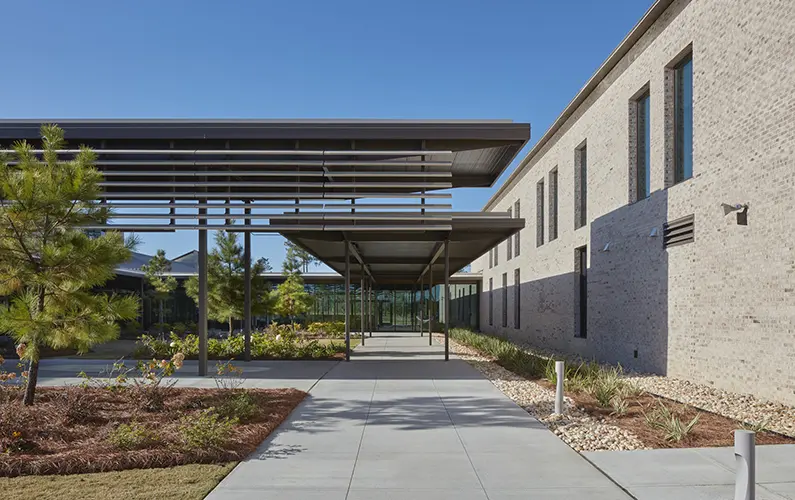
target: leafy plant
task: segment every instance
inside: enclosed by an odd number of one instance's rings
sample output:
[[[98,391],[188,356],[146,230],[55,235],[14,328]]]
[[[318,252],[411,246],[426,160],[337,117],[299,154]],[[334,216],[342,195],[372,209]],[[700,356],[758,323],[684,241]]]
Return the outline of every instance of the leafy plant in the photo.
[[[610,406],[614,398],[619,397],[623,382],[620,378],[619,370],[615,368],[601,369],[595,379],[591,384],[590,392],[600,406],[606,408]]]
[[[648,413],[644,411],[644,418],[647,425],[652,428],[662,431],[667,441],[679,442],[692,432],[693,428],[696,426],[700,419],[700,414],[697,414],[690,422],[686,424],[682,421],[680,416],[675,413],[662,402],[658,399],[658,404],[656,408]]]
[[[624,398],[618,395],[612,399],[610,403],[613,411],[611,413],[612,416],[623,416],[627,413],[628,409],[628,401]]]
[[[258,413],[258,407],[254,398],[248,391],[240,391],[234,393],[227,397],[225,401],[216,409],[219,416],[232,419],[236,419],[241,422],[247,422]]]
[[[157,440],[156,434],[141,424],[134,421],[128,424],[120,424],[108,434],[107,441],[117,448],[124,450],[131,450],[143,448]]]
[[[232,390],[240,389],[244,384],[246,379],[243,376],[243,369],[232,364],[231,360],[222,363],[218,362],[216,365],[216,375],[214,378],[216,385],[219,389]]]
[[[312,296],[305,289],[303,280],[298,273],[288,275],[285,281],[278,285],[275,308],[275,312],[281,316],[290,319],[294,333],[296,330],[295,317],[308,311],[312,303]]]
[[[72,424],[85,422],[95,417],[97,413],[98,407],[96,400],[82,388],[78,387],[66,387],[55,396],[55,404],[58,406],[60,415],[66,424]]]
[[[117,295],[98,292],[97,288],[113,277],[117,266],[127,260],[136,242],[131,238],[125,242],[121,233],[114,231],[89,234],[81,226],[105,224],[112,215],[109,209],[99,204],[103,176],[95,167],[96,153],[83,146],[72,160],[60,160],[58,151],[66,147],[63,130],[54,125],[42,125],[42,158],[34,151],[39,147],[21,140],[13,144],[13,163],[0,158],[0,198],[3,202],[0,212],[0,296],[11,297],[10,307],[0,309],[0,330],[10,332],[18,344],[22,359],[28,363],[28,376],[23,403],[30,406],[34,402],[41,348],[47,346],[57,350],[72,347],[83,353],[93,345],[118,338],[119,322],[134,319],[138,314],[138,299],[133,295]]]
[[[743,429],[757,433],[767,432],[770,419],[769,417],[766,418],[756,423],[743,422],[741,425]]]
[[[159,361],[154,359],[148,362],[138,361],[137,368],[140,376],[133,379],[132,398],[141,408],[147,411],[160,411],[164,406],[168,390],[176,384],[175,380],[163,383],[163,379],[172,375],[183,366],[184,357],[183,353],[177,353],[170,360],[164,359]]]
[[[219,415],[215,408],[208,408],[196,414],[186,415],[182,417],[179,427],[180,437],[183,445],[190,449],[195,449],[218,448],[222,447],[233,431],[233,428],[238,422],[237,418],[230,418]]]

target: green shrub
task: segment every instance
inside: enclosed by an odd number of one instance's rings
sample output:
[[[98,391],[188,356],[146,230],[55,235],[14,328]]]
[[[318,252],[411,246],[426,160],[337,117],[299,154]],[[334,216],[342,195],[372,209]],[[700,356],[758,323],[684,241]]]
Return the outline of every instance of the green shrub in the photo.
[[[179,322],[172,324],[172,332],[178,335],[184,335],[187,331],[187,327],[185,323]]]
[[[599,371],[595,379],[590,385],[589,392],[596,400],[601,407],[606,408],[610,406],[613,399],[620,396],[623,382],[620,378],[620,370],[615,368],[607,368]]]
[[[644,410],[644,416],[646,424],[650,427],[664,432],[664,438],[668,441],[679,442],[692,432],[694,428],[700,420],[700,414],[697,414],[690,422],[686,424],[681,420],[681,416],[677,414],[665,405],[662,401],[658,400],[658,404],[656,408],[647,414]]]
[[[306,331],[310,334],[330,338],[344,338],[345,334],[345,326],[344,322],[314,322],[307,325]]]
[[[151,431],[141,424],[136,422],[132,422],[129,424],[121,424],[111,431],[107,438],[108,442],[117,448],[124,450],[131,450],[143,448],[153,442],[157,441],[157,436]]]
[[[232,433],[234,425],[238,423],[237,418],[230,418],[219,415],[215,408],[208,408],[196,414],[186,415],[181,419],[179,427],[180,438],[182,443],[186,448],[193,449],[197,449],[218,448],[222,447]]]
[[[616,416],[622,416],[626,414],[628,410],[628,403],[626,399],[620,396],[616,396],[611,400],[611,404],[612,410],[611,415]]]
[[[243,391],[239,391],[230,394],[224,402],[217,407],[217,412],[220,417],[230,419],[236,419],[241,422],[246,422],[252,419],[258,412],[258,407],[254,398],[249,392]]]

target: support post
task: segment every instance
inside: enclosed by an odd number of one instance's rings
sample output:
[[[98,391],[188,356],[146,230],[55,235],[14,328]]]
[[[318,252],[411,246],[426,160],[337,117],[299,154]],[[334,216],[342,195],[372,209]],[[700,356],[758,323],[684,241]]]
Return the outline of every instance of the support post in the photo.
[[[736,462],[735,500],[755,500],[755,432],[744,430],[735,430],[734,437],[734,450]]]
[[[251,310],[252,306],[251,287],[251,234],[249,230],[244,233],[244,323],[243,327],[244,333],[244,361],[251,361],[251,331],[252,319]],[[250,218],[244,219],[244,225],[248,226],[252,223]],[[251,208],[246,208],[244,212],[247,216],[251,214]]]
[[[374,320],[372,307],[373,297],[372,281],[368,281],[368,324],[369,336],[372,337]]]
[[[350,288],[351,284],[350,279],[350,245],[348,241],[345,241],[345,333],[346,351],[345,355],[346,361],[350,361],[350,336],[351,332],[350,311]]]
[[[444,339],[445,361],[449,361],[449,327],[450,307],[449,266],[449,240],[445,240],[444,245],[445,271],[444,269],[444,290],[445,294],[444,299]]]
[[[429,337],[429,346],[432,346],[432,341],[434,328],[433,321],[434,323],[433,316],[433,264],[429,268],[429,310],[428,319],[429,331],[428,329]]]
[[[420,278],[420,305],[419,312],[420,334],[422,338],[424,335],[424,321],[425,313],[424,290],[424,273]]]
[[[556,375],[556,389],[555,410],[555,414],[561,415],[563,412],[564,380],[565,380],[565,368],[564,361],[555,361]]]
[[[360,265],[361,276],[360,277],[360,327],[361,343],[363,347],[365,344],[365,310],[364,305],[365,289],[364,266]]]
[[[208,297],[207,268],[207,229],[200,229],[198,232],[198,264],[199,298],[198,302],[199,316],[198,326],[199,342],[199,357],[198,376],[207,376],[208,342],[208,307],[207,303]],[[207,222],[206,218],[200,218],[198,222],[199,226],[206,226]],[[200,208],[199,215],[206,215],[206,209]]]

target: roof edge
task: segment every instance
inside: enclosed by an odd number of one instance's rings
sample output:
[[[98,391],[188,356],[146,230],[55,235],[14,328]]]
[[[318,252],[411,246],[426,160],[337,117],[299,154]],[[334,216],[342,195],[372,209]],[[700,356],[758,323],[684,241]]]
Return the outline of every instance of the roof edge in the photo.
[[[507,191],[518,179],[525,170],[530,162],[562,127],[565,123],[584,102],[607,75],[620,61],[659,18],[675,0],[657,0],[648,10],[617,47],[608,57],[564,109],[558,117],[544,134],[526,155],[502,185],[486,203],[480,211],[487,211],[503,198]]]

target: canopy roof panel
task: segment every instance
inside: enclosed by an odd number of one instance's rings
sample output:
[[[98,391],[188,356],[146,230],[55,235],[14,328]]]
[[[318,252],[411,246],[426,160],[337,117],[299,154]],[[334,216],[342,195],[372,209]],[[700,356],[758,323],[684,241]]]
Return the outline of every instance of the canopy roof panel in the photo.
[[[366,224],[358,223],[356,232],[348,231],[342,226],[335,230],[331,225],[322,232],[299,229],[283,231],[283,235],[314,255],[340,274],[345,274],[345,244],[349,241],[353,250],[350,255],[352,281],[360,280],[363,275],[379,284],[410,284],[419,283],[422,276],[427,284],[429,271],[433,274],[434,282],[441,282],[444,278],[444,268],[443,241],[449,240],[450,274],[454,273],[499,243],[513,235],[524,227],[525,221],[520,218],[510,218],[507,214],[495,213],[451,213],[447,228],[441,229],[398,231],[374,224],[370,230],[365,229]],[[320,221],[303,221],[314,225]]]

